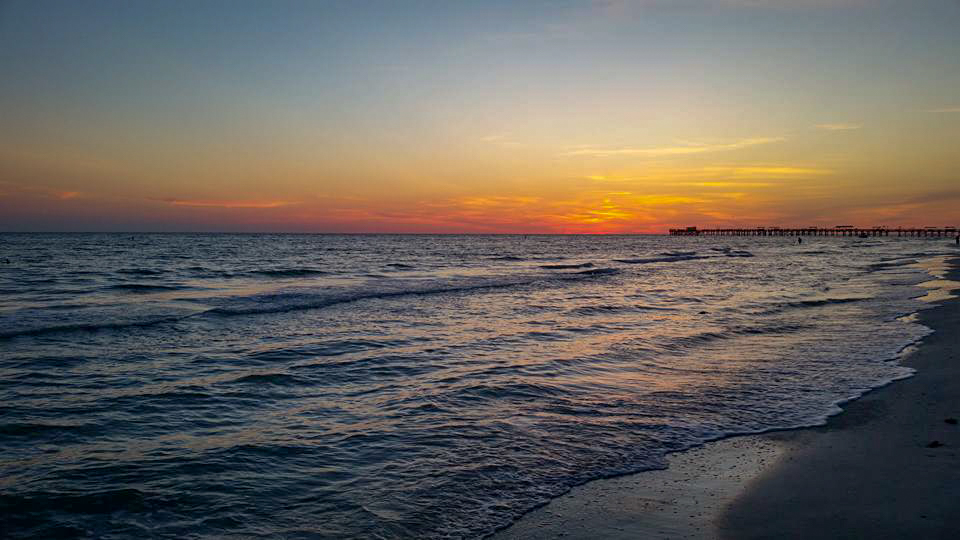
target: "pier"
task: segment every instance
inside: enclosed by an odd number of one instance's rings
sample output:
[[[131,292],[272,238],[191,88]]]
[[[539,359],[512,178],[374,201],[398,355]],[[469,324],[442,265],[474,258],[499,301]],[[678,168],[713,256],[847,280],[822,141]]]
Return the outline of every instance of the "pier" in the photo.
[[[789,228],[775,227],[733,228],[722,228],[700,229],[696,227],[689,227],[678,229],[670,229],[670,235],[679,236],[810,236],[885,237],[889,236],[904,237],[954,237],[960,234],[960,228],[954,227],[891,228],[885,227],[878,227],[864,228],[844,225],[830,228],[816,227]]]

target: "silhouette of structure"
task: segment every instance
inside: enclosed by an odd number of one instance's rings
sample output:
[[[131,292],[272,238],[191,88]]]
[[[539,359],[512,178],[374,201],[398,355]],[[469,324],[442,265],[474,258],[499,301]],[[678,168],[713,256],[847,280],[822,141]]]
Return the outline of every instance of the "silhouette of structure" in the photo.
[[[846,225],[829,228],[815,227],[792,228],[770,227],[700,229],[696,227],[689,227],[678,229],[670,229],[670,235],[679,236],[838,236],[861,237],[884,237],[888,236],[907,237],[953,237],[960,234],[960,228],[956,227],[891,228],[883,227],[862,228]]]

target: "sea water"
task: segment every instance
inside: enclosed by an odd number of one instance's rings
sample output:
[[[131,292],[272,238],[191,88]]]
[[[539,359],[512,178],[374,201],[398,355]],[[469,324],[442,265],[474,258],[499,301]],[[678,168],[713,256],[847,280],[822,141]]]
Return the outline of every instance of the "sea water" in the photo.
[[[0,536],[15,538],[478,538],[508,524],[524,512],[590,479],[664,467],[664,455],[725,436],[818,424],[849,399],[912,373],[898,362],[900,351],[929,332],[908,315],[920,308],[918,283],[930,278],[917,263],[956,250],[943,240],[883,238],[746,238],[641,236],[431,236],[377,235],[5,234],[0,243]]]

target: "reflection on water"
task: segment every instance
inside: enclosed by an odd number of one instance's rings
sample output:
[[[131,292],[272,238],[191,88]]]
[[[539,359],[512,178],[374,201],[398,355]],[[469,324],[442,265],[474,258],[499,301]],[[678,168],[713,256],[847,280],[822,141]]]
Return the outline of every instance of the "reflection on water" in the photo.
[[[911,373],[895,361],[899,351],[927,332],[908,315],[919,308],[917,285],[942,269],[947,246],[917,239],[811,239],[799,247],[786,238],[730,238],[503,236],[143,235],[0,235],[11,264],[0,267],[0,345],[2,349],[0,503],[5,535],[13,537],[221,537],[233,535],[303,537],[477,537],[505,525],[528,509],[591,478],[664,466],[664,454],[725,435],[816,423],[837,410],[836,404]]]

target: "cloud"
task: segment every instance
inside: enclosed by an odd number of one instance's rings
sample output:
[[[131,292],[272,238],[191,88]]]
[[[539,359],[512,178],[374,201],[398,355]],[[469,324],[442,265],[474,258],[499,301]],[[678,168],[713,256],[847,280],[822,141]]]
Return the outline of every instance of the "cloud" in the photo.
[[[197,200],[166,198],[154,198],[150,200],[163,202],[177,206],[198,207],[237,208],[248,208],[261,209],[274,208],[296,204],[298,203],[287,201],[239,201],[217,200]]]
[[[816,124],[814,127],[818,129],[825,130],[834,131],[857,130],[862,128],[862,125],[857,124],[843,123],[825,123],[823,124]]]
[[[581,156],[600,157],[623,156],[650,156],[654,157],[663,156],[682,155],[731,151],[754,146],[776,143],[786,139],[779,137],[756,137],[725,143],[686,143],[676,146],[644,148],[607,148],[583,147],[565,152],[560,155],[567,156]]]
[[[516,141],[508,134],[492,134],[480,138],[481,142],[506,147],[513,147],[513,148],[522,146],[522,143]]]
[[[819,176],[833,174],[832,170],[814,167],[790,166],[751,165],[749,166],[717,166],[703,167],[696,170],[703,174],[736,178],[763,177],[784,177],[807,176]]]
[[[627,232],[641,230],[657,230],[653,224],[661,216],[675,215],[683,209],[708,205],[713,201],[729,199],[732,194],[722,193],[705,197],[674,193],[635,193],[630,191],[590,190],[554,199],[531,196],[473,196],[422,202],[408,212],[417,214],[425,222],[432,221],[437,224],[446,224],[456,229],[499,231],[536,230],[548,232]]]
[[[944,190],[934,191],[912,197],[907,202],[915,204],[921,204],[945,202],[952,201],[956,201],[960,200],[960,190],[953,189],[955,190]]]
[[[934,113],[960,113],[960,107],[949,107],[947,108],[929,109],[925,112]]]
[[[514,196],[476,196],[474,197],[465,197],[458,199],[458,203],[464,206],[475,208],[484,207],[513,208],[525,206],[538,203],[541,199],[538,197]]]
[[[687,182],[674,184],[672,185],[695,187],[723,188],[740,187],[761,188],[774,187],[780,184],[765,182],[736,182],[718,181],[716,182]]]
[[[25,185],[12,182],[0,181],[0,188],[5,188],[0,191],[0,197],[5,193],[25,193],[64,200],[80,198],[85,196],[84,192],[72,190],[64,190],[59,188],[39,185]]]
[[[538,231],[543,232],[627,232],[641,230],[653,230],[651,224],[656,216],[675,213],[678,206],[706,203],[708,199],[686,195],[666,193],[635,193],[627,191],[593,190],[570,194],[556,198],[520,195],[507,196],[493,195],[480,195],[420,201],[417,205],[391,213],[391,221],[414,222],[430,225],[436,230],[467,230],[478,232]]]
[[[758,165],[716,165],[700,167],[664,167],[652,170],[648,169],[643,174],[597,174],[586,176],[585,179],[595,182],[633,184],[638,182],[703,187],[718,187],[722,183],[729,186],[736,185],[747,187],[767,187],[773,185],[768,181],[776,179],[793,179],[832,175],[834,171],[830,169],[808,166],[778,165],[756,164]]]

